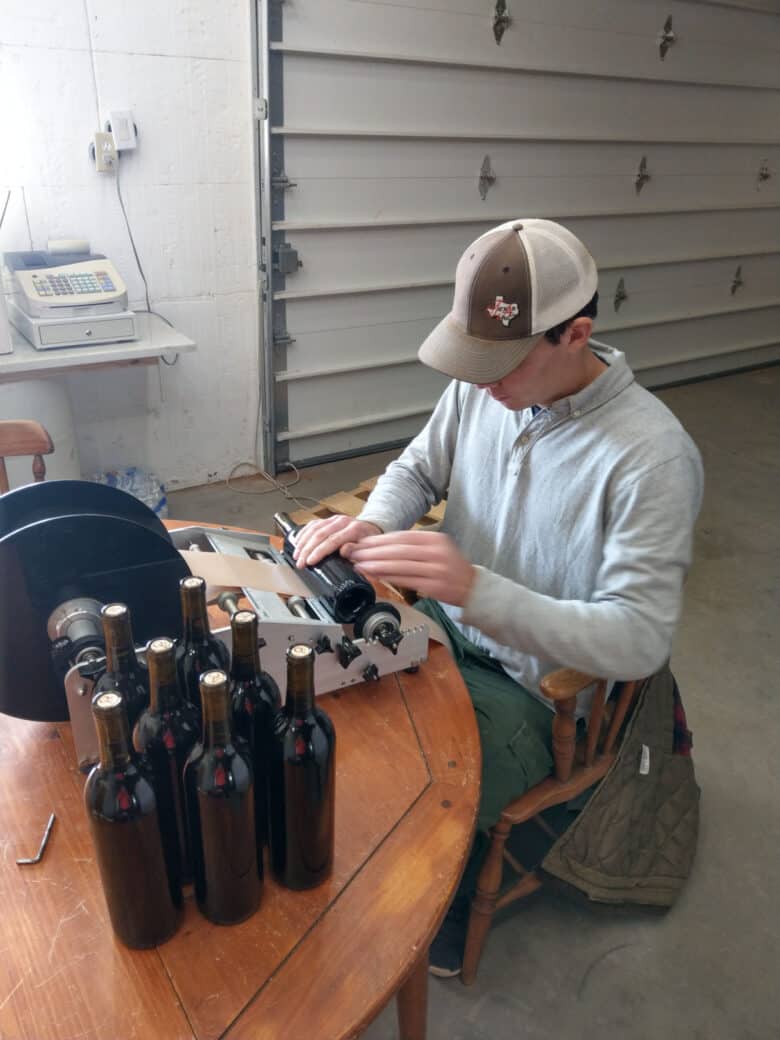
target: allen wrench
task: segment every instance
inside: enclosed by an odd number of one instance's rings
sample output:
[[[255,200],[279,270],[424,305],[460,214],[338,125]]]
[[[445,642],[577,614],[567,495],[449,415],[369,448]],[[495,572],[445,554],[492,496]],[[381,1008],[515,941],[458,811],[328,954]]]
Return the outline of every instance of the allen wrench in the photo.
[[[22,858],[16,860],[17,865],[23,866],[36,864],[41,861],[45,851],[56,817],[53,811],[50,816],[43,835],[37,855],[33,858]]]

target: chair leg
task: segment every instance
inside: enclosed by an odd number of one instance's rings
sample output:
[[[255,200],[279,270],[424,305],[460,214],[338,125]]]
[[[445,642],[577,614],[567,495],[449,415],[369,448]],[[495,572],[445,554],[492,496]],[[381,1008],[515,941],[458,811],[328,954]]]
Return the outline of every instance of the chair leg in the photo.
[[[477,881],[477,890],[471,906],[461,977],[463,983],[468,986],[474,982],[485,942],[495,910],[502,879],[504,846],[511,829],[511,823],[501,818],[493,828],[491,834],[491,844]]]

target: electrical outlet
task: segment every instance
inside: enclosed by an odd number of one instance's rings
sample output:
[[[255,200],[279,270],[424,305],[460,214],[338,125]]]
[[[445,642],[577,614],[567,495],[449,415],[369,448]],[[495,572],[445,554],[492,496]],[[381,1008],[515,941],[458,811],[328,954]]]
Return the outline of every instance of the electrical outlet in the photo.
[[[133,150],[137,147],[137,129],[131,110],[110,110],[105,126],[105,130],[113,135],[115,145],[117,152]]]
[[[118,157],[112,133],[95,132],[94,142],[91,147],[91,151],[95,160],[96,168],[97,172],[109,172],[113,170]]]

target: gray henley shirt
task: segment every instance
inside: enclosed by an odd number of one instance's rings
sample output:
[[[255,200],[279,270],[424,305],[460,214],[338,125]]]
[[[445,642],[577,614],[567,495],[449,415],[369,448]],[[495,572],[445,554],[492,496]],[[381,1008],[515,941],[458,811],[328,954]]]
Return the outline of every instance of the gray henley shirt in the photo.
[[[702,499],[703,473],[698,449],[677,420],[661,401],[637,384],[622,352],[601,345],[591,348],[609,367],[582,391],[538,411],[510,411],[474,385],[454,381],[446,388],[426,426],[381,477],[360,516],[387,531],[407,529],[448,493],[443,529],[478,570],[466,607],[442,606],[465,636],[497,659],[510,676],[545,702],[538,685],[546,673],[565,666],[613,680],[643,677],[656,671],[670,655],[673,634],[681,612],[683,582],[691,560],[693,529]],[[578,701],[578,716],[588,711],[588,697]]]

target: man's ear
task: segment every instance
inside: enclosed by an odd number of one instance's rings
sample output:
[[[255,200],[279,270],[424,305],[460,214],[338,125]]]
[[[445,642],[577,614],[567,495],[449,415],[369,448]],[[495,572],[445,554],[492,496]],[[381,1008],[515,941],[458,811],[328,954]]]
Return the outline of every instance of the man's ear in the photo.
[[[566,333],[567,337],[566,344],[567,349],[573,353],[586,348],[592,332],[593,324],[593,320],[588,317],[582,316],[575,319],[567,329]]]

